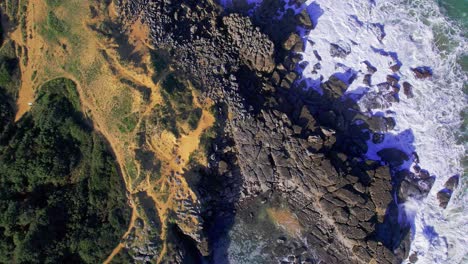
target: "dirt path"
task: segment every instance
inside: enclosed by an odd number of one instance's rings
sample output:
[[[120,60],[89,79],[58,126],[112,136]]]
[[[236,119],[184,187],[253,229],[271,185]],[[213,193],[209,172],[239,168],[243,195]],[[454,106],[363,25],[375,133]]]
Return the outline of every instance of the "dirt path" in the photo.
[[[130,233],[134,227],[135,222],[137,218],[137,214],[136,207],[135,207],[132,202],[132,213],[130,223],[128,228],[126,232],[122,237],[121,240],[124,240]],[[112,260],[125,246],[125,244],[121,242],[119,242],[119,244],[115,247],[111,253],[103,263],[104,264],[109,264]]]
[[[44,13],[44,5],[38,0],[30,0],[28,4],[26,18],[26,33],[22,33],[22,29],[20,26],[9,36],[22,50],[20,63],[21,79],[21,84],[18,95],[17,104],[17,110],[15,118],[15,122],[19,120],[25,113],[29,111],[35,99],[35,89],[37,86],[34,79],[36,72],[36,61],[43,57],[43,55],[41,51],[44,44],[41,38],[36,35],[36,18]],[[27,34],[29,36],[25,39],[23,39],[23,34]]]

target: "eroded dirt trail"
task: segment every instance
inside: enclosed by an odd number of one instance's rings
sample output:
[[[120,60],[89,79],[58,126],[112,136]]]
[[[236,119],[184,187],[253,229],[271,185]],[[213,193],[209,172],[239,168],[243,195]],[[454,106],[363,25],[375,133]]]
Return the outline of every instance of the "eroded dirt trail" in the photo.
[[[35,99],[35,92],[39,84],[36,77],[38,64],[37,62],[42,59],[44,55],[42,51],[45,44],[43,40],[38,35],[36,26],[37,18],[45,15],[45,7],[43,1],[35,0],[30,0],[27,9],[25,17],[26,21],[25,26],[26,32],[19,26],[9,37],[19,46],[17,50],[21,50],[21,54],[16,54],[22,58],[20,62],[21,80],[21,85],[19,89],[17,103],[17,110],[15,118],[15,122],[19,120],[25,113],[29,111]]]

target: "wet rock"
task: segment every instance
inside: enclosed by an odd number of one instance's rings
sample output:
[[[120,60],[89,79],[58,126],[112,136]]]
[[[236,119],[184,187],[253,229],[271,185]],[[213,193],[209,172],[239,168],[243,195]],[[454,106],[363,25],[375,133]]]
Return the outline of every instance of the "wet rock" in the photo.
[[[399,81],[398,77],[393,75],[387,75],[387,83],[391,84],[389,85],[393,87],[397,85]]]
[[[283,48],[286,50],[291,50],[297,43],[301,41],[301,37],[296,33],[295,34],[294,32],[290,34],[288,38],[283,44]]]
[[[348,85],[335,76],[332,76],[326,83],[322,85],[322,87],[330,96],[335,97],[340,97],[344,94],[348,87]]]
[[[344,43],[338,43],[340,44],[332,43],[330,45],[330,55],[333,57],[346,58],[351,52],[351,47],[348,45]]]
[[[306,29],[309,30],[313,29],[315,26],[313,24],[309,14],[306,9],[303,9],[301,12],[296,15],[296,17],[297,23]]]
[[[380,150],[377,154],[381,159],[389,164],[394,167],[396,167],[401,166],[404,162],[409,160],[409,159],[408,155],[404,152],[398,149],[394,148],[385,148],[387,149]]]
[[[377,71],[377,68],[374,66],[368,61],[364,61],[364,63],[367,67],[367,69],[368,73],[372,75],[373,74]]]
[[[371,86],[371,82],[372,84],[371,80],[372,76],[371,74],[366,74],[363,79],[363,83],[367,86]]]
[[[372,142],[375,144],[379,144],[383,142],[385,138],[385,134],[381,133],[373,133],[372,136]]]
[[[396,64],[394,65],[393,65],[389,68],[394,72],[398,72],[400,69],[401,68],[401,64]]]
[[[403,91],[407,98],[413,98],[414,96],[413,91],[413,87],[410,83],[406,82],[403,82]]]
[[[432,77],[433,73],[432,69],[430,67],[426,66],[420,66],[422,67],[417,67],[412,69],[413,73],[415,74],[416,78],[420,79],[424,79],[427,78]]]
[[[460,176],[456,175],[449,178],[445,184],[445,188],[440,191],[437,193],[437,197],[439,201],[439,206],[445,209],[447,206],[453,194],[454,189],[458,186],[459,181],[459,177]]]
[[[407,201],[409,197],[416,199],[422,199],[427,196],[433,185],[435,178],[430,176],[424,177],[419,177],[407,170],[402,170],[395,174],[396,179],[400,179],[400,182],[398,192],[398,199],[400,203]]]
[[[370,129],[375,132],[385,132],[393,129],[395,125],[395,123],[394,119],[390,117],[377,116],[373,116],[369,118],[368,117],[365,121],[367,125],[368,123],[369,129]]]
[[[452,195],[452,192],[449,190],[445,189],[443,190],[442,190],[437,193],[437,197],[439,202],[439,205],[440,207],[445,209],[447,206],[449,202]]]
[[[417,263],[418,259],[417,253],[415,252],[413,252],[409,257],[410,264],[411,263]]]
[[[458,187],[460,177],[459,175],[455,175],[451,177],[447,180],[447,181],[444,186],[448,189],[453,191],[454,190]]]

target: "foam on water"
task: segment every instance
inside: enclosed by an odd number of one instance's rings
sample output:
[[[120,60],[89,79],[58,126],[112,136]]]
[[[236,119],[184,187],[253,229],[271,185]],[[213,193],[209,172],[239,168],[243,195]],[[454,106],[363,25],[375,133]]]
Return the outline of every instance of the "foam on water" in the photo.
[[[413,85],[414,98],[407,98],[401,90],[399,94],[400,103],[389,103],[385,109],[368,109],[363,98],[359,102],[363,111],[378,112],[395,118],[396,127],[386,135],[384,142],[379,144],[369,143],[368,158],[379,159],[376,153],[383,148],[396,147],[410,154],[414,151],[418,152],[420,165],[437,178],[428,198],[423,201],[409,201],[404,206],[405,210],[414,216],[414,235],[411,250],[418,253],[419,263],[459,263],[468,257],[468,219],[467,196],[464,192],[464,179],[446,210],[440,209],[436,196],[450,176],[463,173],[461,159],[465,153],[465,147],[456,143],[457,131],[461,123],[460,113],[466,105],[466,98],[463,92],[463,83],[468,80],[466,75],[456,63],[457,57],[466,51],[467,45],[459,31],[444,18],[434,0],[423,0],[405,1],[400,0],[382,1],[372,1],[356,0],[349,1],[309,0],[306,4],[314,16],[318,16],[318,24],[307,38],[304,61],[310,62],[302,74],[312,87],[320,91],[319,83],[334,74],[346,78],[351,75],[356,78],[351,84],[347,92],[350,96],[354,93],[367,94],[380,91],[377,84],[387,82],[387,75],[393,75],[400,79],[400,84],[405,81]],[[432,68],[433,76],[427,79],[416,78],[412,68],[426,66]],[[368,64],[378,69],[372,76],[370,87],[362,82],[368,71]],[[349,55],[332,56],[330,50],[332,43]],[[390,67],[397,64],[401,66],[396,73]],[[402,166],[410,167],[411,161]],[[451,43],[440,43],[447,40]]]

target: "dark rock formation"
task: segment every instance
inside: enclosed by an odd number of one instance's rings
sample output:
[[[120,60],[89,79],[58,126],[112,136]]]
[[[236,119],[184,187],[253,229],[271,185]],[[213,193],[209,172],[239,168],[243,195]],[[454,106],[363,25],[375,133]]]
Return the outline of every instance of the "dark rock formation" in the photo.
[[[365,159],[366,143],[373,133],[386,131],[394,126],[394,120],[378,117],[369,117],[361,113],[355,102],[342,97],[348,86],[335,76],[322,84],[323,96],[311,91],[301,91],[300,74],[294,70],[302,57],[294,52],[302,50],[302,40],[295,30],[298,24],[308,31],[314,26],[306,10],[296,14],[290,9],[285,11],[284,4],[262,5],[256,10],[252,19],[242,15],[224,13],[219,6],[209,0],[190,0],[178,1],[166,0],[144,1],[130,0],[120,4],[122,16],[127,19],[142,18],[150,27],[154,46],[166,50],[170,55],[177,73],[190,79],[201,88],[202,96],[211,98],[218,107],[218,137],[212,144],[209,167],[197,168],[200,179],[190,184],[200,199],[200,210],[195,211],[204,221],[202,233],[197,235],[196,241],[208,241],[208,248],[199,245],[190,248],[203,248],[206,261],[220,263],[216,256],[226,256],[231,244],[237,242],[226,239],[231,228],[238,228],[240,223],[248,223],[256,215],[249,206],[257,203],[273,206],[281,205],[297,218],[300,228],[300,236],[268,236],[264,241],[274,241],[278,246],[265,246],[262,252],[271,263],[286,259],[291,263],[370,263],[398,263],[408,256],[408,227],[398,225],[398,210],[392,194],[398,192],[402,202],[410,193],[423,191],[411,189],[410,175],[401,176],[401,185],[393,184],[390,167],[394,168],[409,159],[405,154],[391,148],[378,153],[390,166]],[[347,56],[351,50],[344,45],[332,44],[330,50],[333,56]],[[169,262],[183,263],[186,250],[180,249]],[[193,238],[193,234],[183,234],[173,235],[174,240]],[[274,21],[272,14],[283,13],[281,21]],[[397,187],[410,186],[399,194]],[[184,243],[175,241],[176,247],[183,247]],[[272,26],[281,26],[283,30],[274,30]],[[254,231],[266,235],[270,232]]]
[[[455,175],[450,178],[449,178],[445,184],[444,189],[440,190],[437,194],[437,199],[438,197],[440,207],[444,208],[444,210],[447,206],[450,200],[454,190],[458,186],[459,182],[459,175]]]
[[[422,67],[417,67],[412,69],[416,77],[417,78],[422,79],[432,77],[433,73],[431,68],[426,66],[420,66]]]
[[[407,82],[403,82],[403,86],[404,94],[405,94],[407,98],[412,98],[414,97],[413,90],[413,86],[409,83]]]

